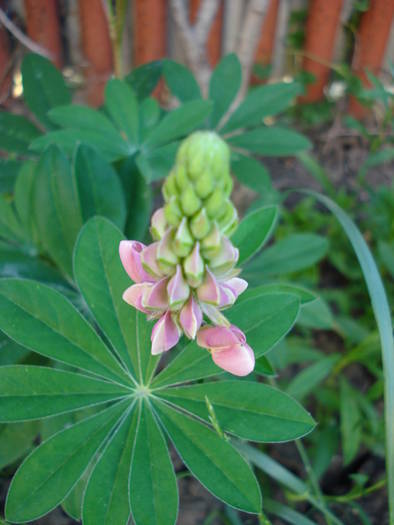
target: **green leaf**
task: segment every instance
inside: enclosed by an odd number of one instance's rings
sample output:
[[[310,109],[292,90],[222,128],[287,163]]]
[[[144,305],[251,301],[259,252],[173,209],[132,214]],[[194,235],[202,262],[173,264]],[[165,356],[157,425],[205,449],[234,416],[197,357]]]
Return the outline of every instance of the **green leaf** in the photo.
[[[381,259],[383,263],[390,275],[394,278],[394,242],[390,243],[386,242],[382,240],[378,240],[378,252]]]
[[[83,525],[127,525],[130,513],[128,491],[131,460],[135,437],[138,410],[132,409],[108,442],[89,479],[83,502]]]
[[[316,263],[326,255],[329,245],[327,239],[315,234],[294,234],[276,242],[256,258],[248,264],[245,270],[245,278],[253,280],[261,279],[261,275],[276,275],[294,272],[302,270]]]
[[[42,152],[50,145],[57,145],[70,155],[72,155],[76,147],[81,143],[89,145],[95,148],[110,162],[127,157],[130,153],[130,146],[123,140],[119,134],[115,134],[95,128],[90,129],[78,128],[73,129],[63,129],[47,133],[41,136],[32,142],[30,149],[36,152]]]
[[[254,351],[257,358],[267,352],[282,339],[295,323],[299,310],[299,299],[293,295],[281,293],[262,293],[258,296],[238,303],[227,312],[227,316],[230,322],[238,326],[246,334],[248,342]],[[155,387],[166,385],[178,384],[187,381],[213,376],[223,373],[213,362],[209,353],[198,347],[196,343],[191,342],[181,351],[177,357],[166,366],[154,380],[152,384]]]
[[[333,315],[329,306],[322,298],[323,297],[318,297],[317,300],[312,303],[305,305],[302,309],[298,318],[297,323],[301,326],[309,328],[320,329],[332,329],[334,325],[334,320]]]
[[[128,157],[117,170],[123,186],[123,192],[126,198],[126,208],[128,212],[125,229],[125,234],[128,239],[144,239],[146,235],[150,222],[153,198],[151,185],[149,184],[136,165],[135,157]]]
[[[272,500],[265,500],[264,505],[264,510],[269,513],[274,515],[293,525],[317,525],[316,522],[312,521],[302,514],[283,504],[279,502]]]
[[[159,81],[162,74],[162,61],[154,61],[142,65],[134,69],[125,77],[125,81],[129,84],[137,96],[138,99],[141,100],[149,96],[155,88]]]
[[[239,90],[241,85],[242,76],[241,65],[236,54],[232,53],[224,57],[215,68],[211,76],[209,88],[209,97],[214,103],[212,114],[210,120],[210,125],[213,129],[218,125],[221,119],[229,109]]]
[[[132,283],[122,266],[118,252],[120,241],[124,239],[122,233],[112,224],[104,218],[95,217],[84,226],[76,243],[74,261],[75,279],[88,306],[106,337],[123,362],[135,376],[142,380],[152,375],[158,361],[157,357],[150,355],[150,342],[151,326],[146,320],[146,316],[124,302],[122,298],[123,293]]]
[[[33,281],[14,279],[0,279],[0,327],[7,335],[18,343],[42,355],[112,380],[122,380],[128,383],[127,376],[116,360],[93,329],[70,302],[62,295],[50,287]]]
[[[40,131],[28,120],[24,116],[12,114],[4,111],[0,113],[0,150],[20,154],[28,154],[30,143],[35,139],[41,135]]]
[[[116,129],[109,119],[100,111],[89,107],[75,104],[69,104],[71,105],[60,106],[53,109],[49,112],[49,116],[52,122],[64,128],[72,129],[91,130],[95,130],[108,136],[112,136],[119,141],[120,137]]]
[[[38,419],[116,400],[121,397],[130,394],[130,389],[111,383],[106,382],[83,375],[51,368],[25,365],[0,367],[0,422],[14,422]]]
[[[242,133],[231,137],[227,139],[228,143],[233,147],[244,149],[251,152],[266,156],[287,156],[294,155],[300,151],[310,149],[312,146],[311,142],[304,136],[292,130],[277,126],[273,127],[261,127],[248,132]]]
[[[50,60],[40,55],[34,54],[26,54],[23,59],[21,69],[23,84],[23,97],[25,102],[28,107],[37,118],[41,122],[48,128],[52,128],[53,124],[47,116],[48,111],[53,108],[59,106],[66,105],[71,103],[71,95],[69,90],[60,71],[54,66]]]
[[[302,306],[315,302],[318,298],[314,293],[307,289],[298,285],[291,284],[284,282],[265,284],[254,288],[248,288],[238,299],[238,303],[260,295],[266,293],[285,293],[295,295],[300,301]]]
[[[255,382],[230,380],[226,381],[214,382],[159,390],[156,395],[209,422],[210,416],[207,406],[208,401],[212,406],[220,428],[243,439],[261,442],[280,442],[295,439],[301,437],[312,430],[315,424],[313,419],[298,402],[279,390],[263,384]]]
[[[260,124],[265,117],[274,115],[288,108],[291,102],[302,90],[300,84],[296,83],[274,83],[258,87],[252,90],[232,115],[220,132],[225,133],[243,127],[248,127]]]
[[[81,477],[104,440],[126,408],[126,403],[119,403],[51,437],[32,452],[22,464],[16,473],[11,483],[6,503],[6,519],[15,522],[32,521],[47,513],[61,502]]]
[[[136,525],[172,525],[176,523],[178,508],[178,493],[176,479],[166,442],[162,433],[147,403],[143,402],[140,407],[140,415],[134,447],[130,479],[130,502],[133,519]]]
[[[265,194],[272,191],[272,186],[268,170],[257,160],[251,157],[248,157],[239,153],[232,152],[231,159],[231,170],[241,183],[247,186],[253,190],[259,193]]]
[[[362,436],[361,432],[362,418],[356,392],[353,390],[344,377],[342,377],[340,384],[340,426],[342,441],[342,448],[344,465],[348,465],[355,457],[358,451],[361,441]]]
[[[29,354],[29,350],[25,348],[20,346],[0,332],[0,366],[13,365],[23,362]]]
[[[213,430],[184,414],[173,410],[164,403],[154,403],[166,431],[169,435],[177,451],[187,467],[206,489],[213,493],[217,498],[234,507],[246,512],[259,513],[262,505],[260,489],[254,474],[242,456],[231,446],[229,442],[222,438]]]
[[[33,201],[34,187],[36,179],[36,163],[31,161],[26,161],[21,168],[15,181],[14,194],[14,203],[17,214],[27,239],[33,243],[36,235],[34,221],[32,221],[33,209]]]
[[[254,211],[245,216],[239,225],[232,237],[232,242],[239,250],[239,257],[238,264],[241,265],[260,250],[272,233],[278,218],[278,206],[267,206]]]
[[[0,469],[12,464],[28,453],[29,453],[33,446],[39,430],[39,426],[37,422],[28,422],[24,423],[12,424],[4,425],[0,425]]]
[[[176,154],[179,146],[179,142],[174,142],[150,151],[143,152],[137,156],[137,164],[139,169],[144,176],[147,182],[152,182],[164,178],[168,175],[175,163]]]
[[[190,133],[203,123],[210,113],[212,108],[212,102],[204,100],[197,100],[183,104],[182,106],[167,114],[153,130],[149,133],[145,142],[145,149],[151,149],[169,143]]]
[[[69,516],[76,521],[81,521],[81,515],[83,499],[87,483],[91,473],[91,464],[88,468],[64,500],[62,501],[61,506],[64,512]]]
[[[258,358],[255,363],[255,367],[254,372],[255,374],[264,376],[273,377],[277,375],[275,370],[271,363],[267,357],[263,355]]]
[[[0,193],[12,193],[18,173],[24,163],[16,160],[10,159],[0,158]]]
[[[82,225],[82,219],[75,178],[69,162],[65,155],[56,147],[50,147],[42,156],[36,170],[33,200],[34,206],[34,216],[40,241],[49,255],[66,275],[72,276],[72,256],[74,244],[79,230]]]
[[[105,90],[105,105],[108,112],[120,131],[123,137],[126,137],[130,145],[136,147],[139,140],[139,122],[138,103],[135,95],[126,82],[119,79],[110,79],[107,84]]]
[[[201,94],[199,86],[191,71],[187,67],[167,58],[163,63],[163,72],[166,83],[170,91],[179,101],[184,103],[193,100],[201,99]]]
[[[120,228],[124,228],[126,217],[126,210],[125,199],[122,186],[118,176],[116,172],[97,151],[88,146],[81,145],[76,152],[74,169],[77,188],[81,205],[81,209],[84,222],[95,215],[100,215],[106,217],[111,220]]]
[[[140,141],[143,142],[145,138],[149,133],[156,125],[160,118],[161,114],[161,109],[156,99],[150,97],[142,100],[139,105],[139,115],[140,129],[139,133],[140,137]]]
[[[313,390],[328,377],[332,370],[334,365],[338,359],[338,355],[325,357],[315,363],[299,372],[293,380],[289,383],[286,392],[300,401],[305,398],[308,394],[313,393]]]

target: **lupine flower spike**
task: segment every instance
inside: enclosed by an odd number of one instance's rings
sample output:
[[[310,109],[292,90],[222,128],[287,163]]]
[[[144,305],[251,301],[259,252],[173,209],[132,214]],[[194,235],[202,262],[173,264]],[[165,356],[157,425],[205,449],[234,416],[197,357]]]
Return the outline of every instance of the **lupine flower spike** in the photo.
[[[230,324],[222,312],[234,304],[237,298],[247,287],[247,282],[237,276],[240,270],[235,268],[239,255],[229,238],[238,225],[237,213],[230,199],[232,184],[230,173],[230,152],[225,142],[212,132],[197,132],[185,139],[178,151],[175,165],[163,185],[164,206],[154,213],[151,220],[151,232],[154,242],[147,246],[137,241],[121,241],[119,249],[120,257],[126,272],[135,283],[124,292],[123,299],[130,305],[146,314],[148,318],[157,320],[153,328],[151,338],[152,344],[151,351],[154,355],[167,351],[177,344],[182,334],[191,339],[197,339],[198,345],[210,351],[214,362],[223,369],[235,375],[242,376],[249,374],[254,368],[255,361],[252,349],[247,345],[245,335],[236,327]]]

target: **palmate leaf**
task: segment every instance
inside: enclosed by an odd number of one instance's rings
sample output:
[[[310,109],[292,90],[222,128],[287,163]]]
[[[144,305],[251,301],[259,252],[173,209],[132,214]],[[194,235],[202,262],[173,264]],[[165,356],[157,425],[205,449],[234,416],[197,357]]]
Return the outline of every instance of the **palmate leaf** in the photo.
[[[0,368],[0,421],[24,421],[45,417],[42,435],[50,436],[22,463],[11,485],[6,508],[7,519],[13,522],[31,521],[48,512],[60,503],[76,518],[82,517],[84,525],[126,525],[131,517],[136,525],[175,525],[179,495],[165,435],[169,437],[192,474],[216,496],[228,504],[245,511],[258,513],[261,509],[260,489],[250,467],[222,432],[260,441],[280,441],[300,437],[313,429],[314,421],[298,403],[285,394],[264,385],[247,381],[210,382],[203,385],[172,387],[194,379],[216,376],[223,372],[213,362],[207,351],[190,343],[155,380],[158,359],[150,354],[151,325],[144,316],[123,302],[122,293],[131,283],[120,262],[118,247],[123,236],[116,226],[103,217],[94,217],[87,222],[79,234],[74,252],[74,274],[85,304],[98,328],[98,334],[64,296],[45,285],[28,280],[6,279],[0,280],[0,328],[18,343],[38,353],[78,370],[69,370],[21,365]],[[296,293],[288,284],[286,289],[264,287],[253,291],[228,312],[228,319],[243,328],[258,357],[270,350],[294,324],[302,301],[312,300],[309,293]],[[221,429],[220,433],[212,425],[212,410]]]

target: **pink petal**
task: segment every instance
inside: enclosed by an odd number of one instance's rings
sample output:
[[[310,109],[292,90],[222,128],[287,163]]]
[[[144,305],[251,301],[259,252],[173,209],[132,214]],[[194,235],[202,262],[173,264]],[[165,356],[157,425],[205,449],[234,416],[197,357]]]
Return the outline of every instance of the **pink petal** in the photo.
[[[230,327],[220,326],[205,326],[198,331],[197,337],[197,341],[198,345],[204,348],[211,349],[212,351],[221,349],[219,350],[227,349],[231,347],[240,343],[238,336]]]
[[[247,344],[237,344],[230,348],[223,350],[212,351],[212,358],[217,366],[230,373],[237,376],[245,376],[253,371],[255,364],[255,359],[253,351]]]
[[[201,326],[202,320],[202,313],[201,309],[198,304],[195,300],[191,294],[189,299],[180,312],[180,316],[179,318],[180,324],[184,332],[189,339],[195,339],[197,332]]]
[[[200,246],[198,241],[195,245],[189,256],[184,260],[183,267],[188,281],[191,286],[196,287],[200,284],[203,277],[204,271],[204,263],[202,258],[200,254]]]
[[[152,216],[151,221],[151,231],[152,237],[156,240],[160,240],[164,236],[167,226],[165,215],[164,208],[158,208]]]
[[[145,272],[142,266],[141,259],[141,253],[144,249],[145,245],[137,241],[121,241],[119,247],[119,253],[123,267],[133,281],[137,283],[145,281],[152,282],[153,280],[151,276]]]
[[[211,268],[217,273],[229,271],[236,263],[238,260],[239,254],[239,250],[232,245],[231,241],[227,237],[223,236],[219,253],[213,258],[211,259],[210,264]]]
[[[223,283],[223,285],[228,287],[232,290],[236,297],[240,295],[246,290],[248,286],[248,282],[242,278],[234,277],[227,280]]]
[[[167,285],[167,289],[169,304],[172,307],[181,306],[188,298],[190,293],[190,289],[183,276],[182,270],[180,265],[177,265],[176,272],[170,280]]]
[[[220,300],[219,307],[221,308],[225,308],[233,305],[236,299],[236,296],[232,289],[224,284],[220,284],[219,286],[220,292]]]
[[[133,285],[126,289],[122,296],[123,300],[135,308],[145,313],[148,311],[143,307],[144,297],[150,292],[152,285],[148,283],[139,283]]]
[[[168,309],[168,303],[167,288],[168,278],[163,278],[152,286],[149,293],[144,296],[143,301],[143,306],[148,309],[160,310],[164,311]]]
[[[141,259],[142,265],[145,271],[152,276],[148,277],[152,282],[163,276],[158,266],[157,261],[157,255],[158,241],[149,245],[142,250],[141,255]],[[154,279],[151,279],[153,275]]]
[[[171,348],[176,345],[179,340],[181,334],[178,327],[172,318],[170,311],[167,311],[156,323],[152,329],[151,340],[152,343],[151,348],[151,352],[153,355],[157,355],[169,350]]]
[[[206,303],[215,305],[219,305],[220,301],[220,292],[218,284],[215,277],[211,272],[207,266],[206,270],[202,284],[197,288],[197,295],[199,300]]]

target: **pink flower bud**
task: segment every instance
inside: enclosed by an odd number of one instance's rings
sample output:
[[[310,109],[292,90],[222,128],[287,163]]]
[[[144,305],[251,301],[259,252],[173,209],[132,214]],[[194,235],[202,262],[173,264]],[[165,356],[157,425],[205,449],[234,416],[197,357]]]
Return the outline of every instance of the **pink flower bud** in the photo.
[[[191,294],[188,301],[183,307],[180,312],[179,321],[182,328],[186,336],[190,339],[195,339],[197,332],[201,326],[202,320],[202,312],[200,307],[194,298],[192,294]]]
[[[220,292],[221,294],[219,308],[226,308],[233,305],[239,295],[245,291],[248,285],[247,281],[243,279],[237,277],[233,277],[219,284]]]
[[[216,274],[223,274],[227,272],[235,265],[238,260],[239,254],[239,250],[233,246],[231,242],[228,238],[223,236],[221,242],[221,247],[219,253],[214,257],[210,261],[210,266],[215,273]]]
[[[152,285],[148,293],[145,294],[142,300],[143,307],[147,310],[155,310],[166,311],[168,308],[168,301],[167,288],[168,278],[164,278]]]
[[[137,241],[124,240],[119,243],[119,253],[121,261],[125,270],[134,282],[139,283],[145,281],[152,282],[155,280],[143,268],[141,260],[141,253],[146,248],[145,245]]]
[[[157,251],[157,258],[158,262],[167,265],[171,266],[175,266],[178,262],[178,258],[174,252],[172,248],[173,236],[173,232],[170,228],[165,234],[158,244]]]
[[[219,286],[214,276],[211,272],[207,266],[204,277],[201,285],[197,289],[197,293],[198,299],[202,302],[214,305],[219,305],[220,301],[220,291]]]
[[[197,241],[190,255],[184,260],[183,265],[184,271],[190,286],[195,287],[199,286],[201,284],[204,273],[204,263],[202,258],[200,254],[200,249],[199,244]]]
[[[168,283],[167,288],[168,298],[169,304],[171,309],[176,309],[183,305],[188,298],[190,293],[190,289],[183,276],[181,266],[177,264],[176,273],[172,277]]]
[[[152,280],[156,281],[159,278],[163,276],[163,275],[158,265],[157,256],[157,251],[159,243],[155,242],[145,247],[141,253],[141,260],[143,268],[152,276],[156,278],[154,279],[150,278],[151,282]]]
[[[197,341],[198,345],[211,351],[212,358],[216,365],[228,372],[238,376],[244,376],[253,371],[255,363],[255,358],[252,349],[247,345],[245,336],[240,329],[232,325],[229,327],[223,327],[219,326],[215,327],[209,326],[201,328],[197,335]]]
[[[153,355],[157,355],[169,350],[178,343],[181,333],[179,328],[173,319],[170,311],[167,311],[156,323],[152,329],[151,340],[152,343],[151,348],[151,352]]]
[[[248,286],[248,282],[242,278],[234,277],[225,281],[224,285],[230,287],[233,292],[236,296],[236,298],[240,295],[246,290]]]
[[[161,239],[164,235],[167,228],[167,222],[165,216],[164,208],[158,208],[151,218],[151,227],[150,229],[153,239],[157,241]]]
[[[148,283],[139,283],[133,285],[126,289],[122,296],[123,300],[135,308],[145,313],[149,313],[144,306],[144,301],[145,297],[149,294],[152,288],[152,284]]]

